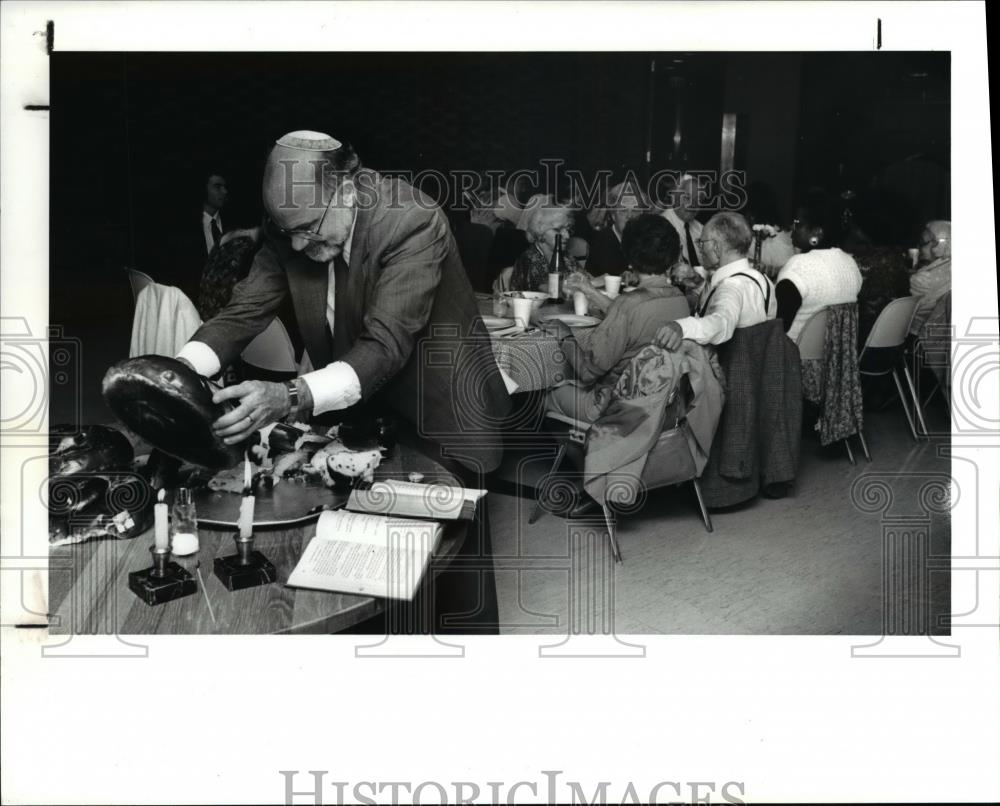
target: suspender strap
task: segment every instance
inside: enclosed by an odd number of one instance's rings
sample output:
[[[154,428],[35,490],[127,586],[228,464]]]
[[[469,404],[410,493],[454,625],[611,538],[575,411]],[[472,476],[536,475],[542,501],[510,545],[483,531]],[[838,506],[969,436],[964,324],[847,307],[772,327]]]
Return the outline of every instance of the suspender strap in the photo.
[[[761,292],[764,297],[764,310],[766,316],[770,301],[770,294],[771,290],[770,285],[765,279],[766,291],[761,289],[759,284],[753,276],[743,272],[736,272],[729,277],[744,276],[751,280],[754,284]],[[715,293],[722,284],[718,285],[711,292],[698,313],[699,317],[703,317],[708,307],[711,300]]]

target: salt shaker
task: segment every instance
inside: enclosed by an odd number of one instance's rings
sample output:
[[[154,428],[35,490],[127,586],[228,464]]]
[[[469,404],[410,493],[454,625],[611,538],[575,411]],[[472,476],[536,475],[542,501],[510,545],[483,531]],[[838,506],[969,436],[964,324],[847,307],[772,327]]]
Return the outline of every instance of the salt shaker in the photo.
[[[199,542],[196,509],[192,499],[190,489],[182,487],[178,489],[171,513],[170,529],[171,541],[171,551],[174,556],[187,556],[197,553],[199,549]]]
[[[499,317],[507,316],[507,303],[501,292],[495,291],[493,297],[493,315]]]

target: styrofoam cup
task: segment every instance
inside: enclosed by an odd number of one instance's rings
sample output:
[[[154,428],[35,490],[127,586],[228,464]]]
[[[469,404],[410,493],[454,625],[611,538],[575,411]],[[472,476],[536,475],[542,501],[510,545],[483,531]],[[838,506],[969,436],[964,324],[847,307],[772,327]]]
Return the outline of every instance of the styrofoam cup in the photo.
[[[533,303],[532,299],[514,298],[510,302],[513,317],[517,325],[526,328],[529,326]]]

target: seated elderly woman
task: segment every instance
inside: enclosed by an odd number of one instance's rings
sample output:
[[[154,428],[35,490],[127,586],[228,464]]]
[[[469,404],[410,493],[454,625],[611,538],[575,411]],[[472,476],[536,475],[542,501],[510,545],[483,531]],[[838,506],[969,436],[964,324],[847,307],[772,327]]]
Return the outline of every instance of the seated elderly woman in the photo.
[[[944,294],[951,290],[951,226],[949,221],[932,221],[927,223],[921,236],[916,271],[910,276],[910,294],[920,298],[910,329],[911,334],[918,335],[923,324]]]
[[[862,284],[862,276],[854,259],[836,245],[837,234],[835,223],[824,222],[824,217],[813,210],[803,209],[793,224],[792,237],[794,246],[801,251],[789,259],[778,274],[775,289],[777,304],[777,318],[781,319],[789,338],[795,341],[805,324],[813,314],[829,306],[856,301]]]
[[[610,394],[629,361],[644,347],[652,342],[658,330],[676,311],[676,298],[683,298],[682,292],[671,284],[668,273],[680,257],[680,240],[675,229],[659,215],[645,214],[630,221],[625,227],[622,243],[630,268],[638,278],[637,289],[611,300],[604,320],[591,331],[586,346],[578,344],[571,329],[561,321],[551,320],[543,326],[557,335],[575,375],[575,380],[550,390],[546,400],[548,408],[579,420],[594,422],[610,402]]]
[[[570,205],[558,204],[549,196],[540,196],[532,199],[523,211],[519,226],[525,233],[530,246],[515,261],[509,286],[511,290],[528,291],[544,290],[547,286],[549,266],[555,248],[556,236],[561,235],[564,249],[572,233],[573,211]],[[575,260],[564,251],[564,270],[572,272],[579,268]]]
[[[595,234],[586,269],[592,276],[599,276],[604,274],[621,275],[628,268],[622,247],[622,238],[625,227],[630,220],[649,210],[649,204],[639,188],[623,181],[610,190],[607,217],[608,225]]]

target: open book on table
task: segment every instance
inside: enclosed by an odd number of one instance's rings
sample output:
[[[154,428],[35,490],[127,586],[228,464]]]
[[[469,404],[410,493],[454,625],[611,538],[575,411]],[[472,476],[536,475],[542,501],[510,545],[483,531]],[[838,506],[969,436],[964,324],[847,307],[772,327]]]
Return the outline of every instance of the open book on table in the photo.
[[[317,524],[317,530],[287,581],[288,586],[405,600],[412,600],[441,537],[442,525],[436,521],[416,520],[378,514],[357,513],[341,509],[322,513]]]

